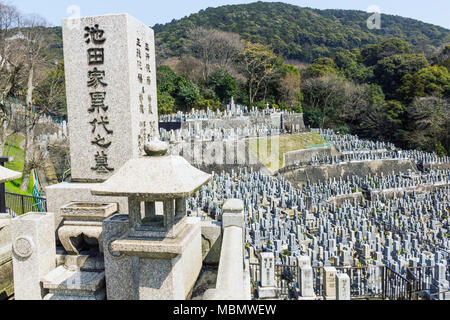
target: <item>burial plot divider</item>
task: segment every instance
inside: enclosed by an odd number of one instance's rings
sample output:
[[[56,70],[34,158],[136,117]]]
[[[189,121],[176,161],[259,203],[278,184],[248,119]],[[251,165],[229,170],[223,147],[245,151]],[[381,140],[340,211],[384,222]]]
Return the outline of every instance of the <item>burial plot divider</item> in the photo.
[[[414,282],[410,281],[390,268],[385,265],[383,275],[384,273],[383,290],[383,300],[411,300],[412,297],[413,283]]]
[[[418,266],[416,267],[412,267],[408,268],[407,273],[407,277],[409,281],[413,282],[413,288],[412,293],[417,294],[424,291],[432,291],[432,286],[433,280],[435,277],[435,266]],[[446,271],[446,279],[450,279],[450,266],[447,266]]]
[[[419,284],[427,273],[418,270],[429,270],[424,268],[416,269],[416,274],[413,279],[414,271],[408,271],[411,275],[408,279],[386,266],[365,266],[363,267],[336,267],[337,273],[345,273],[350,277],[351,295],[352,300],[367,299],[400,300],[409,300],[418,298],[418,291],[427,290],[423,284]],[[298,297],[295,291],[298,286],[297,282],[299,269],[297,265],[275,265],[275,279],[278,290],[278,298],[283,299],[288,298],[293,299],[297,299]],[[315,294],[320,297],[323,297],[325,293],[324,284],[324,267],[313,266],[313,283]],[[260,280],[259,264],[253,263],[250,266],[250,271],[253,288],[257,287]],[[432,275],[427,278],[431,284]],[[424,274],[422,277],[420,271]]]

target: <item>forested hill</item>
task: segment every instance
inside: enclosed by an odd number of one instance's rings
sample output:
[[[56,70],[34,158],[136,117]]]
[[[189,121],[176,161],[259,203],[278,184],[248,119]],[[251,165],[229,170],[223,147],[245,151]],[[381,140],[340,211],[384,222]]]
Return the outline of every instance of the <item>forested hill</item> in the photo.
[[[306,62],[312,62],[315,58],[331,56],[337,48],[351,49],[374,43],[378,43],[388,38],[396,37],[407,41],[417,47],[417,51],[428,52],[432,49],[450,41],[450,30],[437,26],[412,19],[382,14],[382,28],[378,30],[368,30],[367,25],[367,19],[372,15],[363,11],[347,10],[323,10],[304,8],[279,2],[270,3],[264,2],[257,2],[249,4],[224,6],[216,8],[209,8],[200,12],[164,25],[158,24],[153,27],[156,34],[159,53],[161,58],[180,55],[186,47],[183,45],[188,31],[194,27],[199,26],[237,33],[247,40],[271,46],[275,52],[289,59],[294,59]]]

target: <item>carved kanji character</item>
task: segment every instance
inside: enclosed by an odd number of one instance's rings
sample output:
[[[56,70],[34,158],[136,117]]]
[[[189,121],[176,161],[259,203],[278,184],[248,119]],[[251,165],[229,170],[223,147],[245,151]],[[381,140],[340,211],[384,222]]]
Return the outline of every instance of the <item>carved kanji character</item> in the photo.
[[[91,143],[94,145],[96,145],[102,148],[109,148],[109,146],[113,143],[111,142],[106,142],[106,140],[105,138],[100,136],[101,135],[97,135]]]
[[[103,111],[107,112],[108,108],[105,104],[106,92],[92,92],[94,93],[90,93],[91,99],[91,107],[87,110],[91,113],[95,112],[96,110],[99,114],[100,110],[100,107]]]
[[[109,130],[106,126],[110,124],[108,117],[106,115],[105,117],[101,116],[100,119],[101,120],[95,119],[91,122],[90,123],[93,127],[92,133],[95,133],[97,126],[102,126],[108,135],[109,134],[113,134],[113,130]]]
[[[103,64],[104,62],[104,49],[102,48],[90,48],[92,49],[88,49],[88,64],[91,65]]]
[[[86,32],[84,36],[87,40],[85,41],[88,45],[91,41],[95,44],[103,44],[106,40],[106,38],[103,38],[104,32],[104,30],[99,29],[99,25],[97,24],[93,27],[85,27]]]
[[[105,75],[105,71],[100,71],[96,68],[94,68],[93,71],[89,71],[88,74],[89,80],[87,85],[89,86],[87,87],[92,87],[96,88],[100,85],[101,85],[106,88],[107,84],[103,82],[103,78]]]
[[[95,155],[96,167],[92,167],[91,169],[101,174],[105,174],[114,171],[114,169],[109,167],[108,164],[108,158],[106,154],[102,151],[101,153],[99,152]]]

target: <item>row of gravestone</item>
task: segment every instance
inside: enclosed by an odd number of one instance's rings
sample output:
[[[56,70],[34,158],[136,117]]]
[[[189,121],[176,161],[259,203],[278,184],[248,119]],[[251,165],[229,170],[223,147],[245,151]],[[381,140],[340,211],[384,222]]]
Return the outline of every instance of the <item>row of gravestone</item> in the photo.
[[[329,266],[333,264],[339,266],[373,265],[384,264],[403,275],[407,268],[413,266],[432,266],[436,263],[447,263],[449,258],[445,251],[450,248],[450,243],[446,237],[448,226],[448,218],[443,216],[448,209],[449,197],[449,187],[422,195],[414,193],[397,199],[378,198],[374,201],[365,201],[361,203],[351,203],[347,200],[340,208],[335,204],[326,204],[319,202],[332,196],[351,191],[352,187],[360,187],[359,183],[366,180],[355,177],[350,181],[326,182],[315,185],[310,185],[302,190],[297,190],[287,181],[280,178],[276,179],[251,170],[243,169],[238,173],[215,175],[211,183],[198,192],[198,196],[188,200],[189,208],[196,213],[207,212],[220,219],[221,212],[220,205],[226,198],[239,198],[244,200],[247,220],[246,240],[257,251],[269,251],[274,253],[277,264],[292,264],[297,255],[309,255],[314,266]],[[449,174],[436,171],[429,175],[422,175],[416,183],[433,182],[449,182]],[[378,185],[389,188],[393,185],[401,184],[402,177],[387,176],[382,180],[377,176]]]
[[[232,99],[231,104],[226,105],[226,110],[222,111],[212,111],[209,107],[206,111],[200,110],[194,110],[189,113],[187,113],[180,111],[174,114],[166,115],[159,115],[159,122],[166,123],[181,123],[189,121],[202,120],[207,120],[228,118],[237,117],[247,116],[254,117],[262,117],[267,116],[273,114],[277,112],[281,112],[284,114],[295,114],[292,112],[283,110],[281,111],[268,107],[264,109],[260,110],[255,107],[248,108],[250,107],[239,105],[235,105]]]
[[[450,163],[450,157],[440,157],[433,153],[429,153],[417,150],[401,150],[397,148],[391,143],[376,141],[364,140],[355,135],[341,135],[336,133],[330,129],[313,129],[313,131],[317,133],[333,144],[338,151],[345,157],[341,160],[349,159],[346,161],[352,161],[352,154],[357,154],[356,159],[363,157],[361,154],[368,153],[372,153],[371,157],[374,157],[373,153],[381,153],[381,155],[376,155],[377,159],[412,159],[417,162],[428,163]],[[324,159],[316,159],[316,161],[322,162]],[[345,158],[346,154],[350,156],[350,158]]]
[[[197,123],[188,129],[181,129],[168,131],[164,128],[160,128],[159,132],[162,141],[167,141],[173,143],[179,143],[185,141],[189,142],[193,140],[196,141],[217,141],[238,140],[251,137],[267,137],[276,136],[282,134],[284,130],[281,130],[279,125],[265,124],[252,125],[248,124],[244,127],[230,128],[210,128],[200,129],[200,123]],[[303,127],[298,124],[294,124],[292,133],[304,132]]]

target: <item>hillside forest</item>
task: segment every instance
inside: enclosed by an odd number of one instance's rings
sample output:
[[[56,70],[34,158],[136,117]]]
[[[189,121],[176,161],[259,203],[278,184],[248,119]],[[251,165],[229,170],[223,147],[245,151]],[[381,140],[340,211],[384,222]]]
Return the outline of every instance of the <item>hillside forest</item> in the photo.
[[[268,104],[274,108],[304,113],[307,126],[318,128],[331,128],[343,134],[350,133],[366,138],[392,142],[403,149],[417,149],[444,155],[450,155],[450,30],[405,18],[381,15],[386,27],[379,30],[368,30],[365,22],[369,15],[363,12],[339,10],[316,10],[278,3],[259,3],[211,8],[169,24],[153,26],[156,35],[158,104],[159,113],[164,114],[202,109],[224,110],[232,96],[238,104],[263,108]],[[50,115],[58,119],[66,117],[64,69],[62,51],[61,28],[48,26],[42,18],[25,15],[4,2],[0,7],[0,145],[3,152],[9,136],[19,133],[23,136],[24,164],[21,190],[27,190],[30,171],[39,166],[40,154],[37,145],[35,128],[41,116]],[[14,117],[11,106],[18,103],[22,105],[21,118]]]

